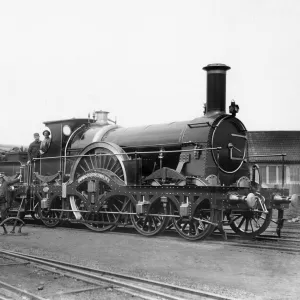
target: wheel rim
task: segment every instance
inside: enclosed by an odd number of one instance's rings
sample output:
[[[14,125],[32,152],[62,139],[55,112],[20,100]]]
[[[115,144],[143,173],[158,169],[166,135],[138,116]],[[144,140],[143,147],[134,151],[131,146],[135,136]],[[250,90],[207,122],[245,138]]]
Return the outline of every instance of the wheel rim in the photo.
[[[193,214],[192,218],[188,217],[173,218],[173,224],[177,232],[183,237],[188,240],[198,240],[203,239],[210,235],[213,231],[215,227],[214,225],[201,221],[202,220],[206,220],[213,223],[214,217],[214,212],[211,207],[209,200],[205,199],[198,204]]]
[[[166,227],[169,223],[170,218],[162,215],[171,214],[171,206],[170,202],[166,202],[166,207],[164,207],[162,202],[161,202],[160,197],[152,203],[150,207],[147,215],[140,215],[136,214],[136,208],[132,203],[130,209],[131,213],[130,215],[131,221],[136,230],[141,234],[147,236],[153,236],[158,234],[162,232]],[[161,215],[163,216],[151,216],[151,214]]]

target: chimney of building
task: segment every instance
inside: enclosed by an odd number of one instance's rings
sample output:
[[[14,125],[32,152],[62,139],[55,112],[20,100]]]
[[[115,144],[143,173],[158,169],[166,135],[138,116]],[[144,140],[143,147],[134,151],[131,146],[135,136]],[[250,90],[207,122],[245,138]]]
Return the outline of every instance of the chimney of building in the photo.
[[[206,110],[206,114],[210,114],[222,112],[226,113],[226,71],[230,69],[230,67],[223,64],[210,64],[203,68],[207,73],[207,89]]]

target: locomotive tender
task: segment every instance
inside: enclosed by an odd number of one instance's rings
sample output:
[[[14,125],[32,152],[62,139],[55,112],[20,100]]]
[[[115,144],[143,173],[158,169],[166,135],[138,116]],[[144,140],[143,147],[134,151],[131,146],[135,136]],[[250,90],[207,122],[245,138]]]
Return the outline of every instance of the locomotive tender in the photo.
[[[203,68],[207,73],[207,98],[204,115],[188,121],[127,128],[123,128],[108,119],[108,113],[104,111],[97,111],[93,118],[52,121],[43,123],[51,130],[51,144],[49,150],[41,159],[36,159],[30,166],[25,166],[22,159],[0,163],[0,171],[11,177],[18,169],[24,176],[24,182],[17,184],[12,194],[13,199],[20,204],[18,211],[26,212],[37,213],[46,226],[53,227],[66,220],[73,223],[81,223],[93,230],[101,232],[114,229],[118,226],[133,225],[138,232],[147,236],[152,236],[172,227],[183,237],[189,240],[197,240],[206,238],[217,228],[225,235],[223,227],[228,224],[240,236],[252,238],[264,232],[272,220],[277,224],[277,231],[279,235],[283,224],[283,210],[291,204],[296,205],[296,197],[288,197],[288,190],[264,188],[259,184],[259,169],[255,165],[250,178],[247,147],[247,131],[243,123],[236,117],[239,107],[233,101],[226,115],[226,72],[231,68],[222,64],[211,64]],[[277,220],[272,219],[273,210],[279,211]]]

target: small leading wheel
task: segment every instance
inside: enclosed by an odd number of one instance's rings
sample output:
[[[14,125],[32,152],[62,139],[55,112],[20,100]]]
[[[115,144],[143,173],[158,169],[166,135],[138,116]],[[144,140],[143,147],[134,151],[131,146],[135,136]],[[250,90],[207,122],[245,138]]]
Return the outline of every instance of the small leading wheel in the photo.
[[[191,241],[200,240],[205,238],[209,236],[215,229],[215,225],[207,222],[214,222],[214,211],[211,207],[210,203],[208,199],[205,199],[199,203],[196,208],[192,217],[187,217],[189,216],[183,217],[173,218],[173,224],[175,228],[179,235],[186,239]]]
[[[165,215],[171,214],[172,209],[170,202],[164,203],[160,202],[160,197],[152,203],[149,208],[148,213],[144,215],[140,215],[136,214],[136,210],[135,206],[131,202],[130,212],[131,212],[130,216],[132,224],[139,233],[146,236],[153,236],[158,234],[162,232],[166,228],[169,223],[170,218]]]
[[[38,208],[39,216],[44,225],[51,228],[56,226],[59,225],[60,221],[60,216],[62,212],[60,211],[62,208],[62,202],[60,197],[59,196],[55,197],[54,197],[51,202],[50,207],[46,209],[42,209],[39,204]],[[58,209],[59,211],[54,210],[54,209]]]
[[[227,214],[227,218],[229,222],[230,227],[234,232],[242,237],[253,238],[259,235],[265,231],[268,227],[271,221],[272,215],[272,209],[268,209],[268,214],[261,211],[236,211],[230,214]]]

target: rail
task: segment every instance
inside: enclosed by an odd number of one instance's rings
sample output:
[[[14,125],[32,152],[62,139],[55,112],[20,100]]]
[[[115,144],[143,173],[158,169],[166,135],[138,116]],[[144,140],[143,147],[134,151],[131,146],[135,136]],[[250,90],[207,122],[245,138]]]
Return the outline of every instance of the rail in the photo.
[[[55,272],[59,272],[73,278],[99,284],[104,282],[112,285],[122,291],[133,295],[133,293],[139,293],[140,297],[146,299],[166,299],[170,300],[193,299],[204,299],[227,300],[237,300],[229,296],[222,295],[209,292],[203,290],[199,290],[149,279],[105,270],[91,268],[69,262],[59,261],[53,259],[17,252],[0,249],[0,253],[5,256],[23,260],[34,264],[38,266],[46,267],[55,269]],[[60,296],[57,294],[51,294],[48,296]]]

